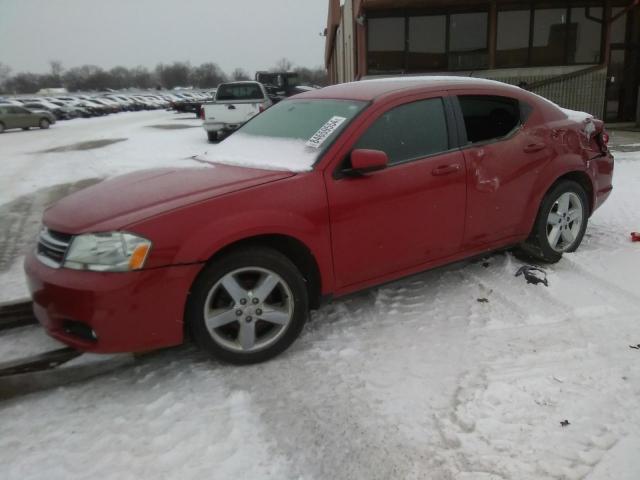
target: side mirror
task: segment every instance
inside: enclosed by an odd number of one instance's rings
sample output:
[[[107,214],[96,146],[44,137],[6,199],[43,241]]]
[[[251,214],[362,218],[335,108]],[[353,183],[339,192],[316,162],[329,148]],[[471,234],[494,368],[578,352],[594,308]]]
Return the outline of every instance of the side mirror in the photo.
[[[387,167],[389,160],[387,154],[384,152],[379,150],[361,149],[356,149],[351,152],[351,172],[357,175],[361,175],[372,172],[384,169]]]

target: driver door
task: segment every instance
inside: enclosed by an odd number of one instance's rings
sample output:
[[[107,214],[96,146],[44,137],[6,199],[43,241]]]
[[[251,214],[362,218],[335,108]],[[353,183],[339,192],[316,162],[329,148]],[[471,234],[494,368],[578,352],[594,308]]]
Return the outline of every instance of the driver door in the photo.
[[[454,148],[448,131],[454,126],[448,124],[444,98],[436,97],[399,101],[380,111],[362,126],[351,149],[370,149],[384,151],[390,159],[386,169],[359,176],[345,175],[350,166],[348,156],[337,171],[325,172],[329,205],[336,286],[342,288],[391,276],[433,260],[451,255],[460,249],[463,237],[466,200],[466,175],[464,158],[461,152]]]

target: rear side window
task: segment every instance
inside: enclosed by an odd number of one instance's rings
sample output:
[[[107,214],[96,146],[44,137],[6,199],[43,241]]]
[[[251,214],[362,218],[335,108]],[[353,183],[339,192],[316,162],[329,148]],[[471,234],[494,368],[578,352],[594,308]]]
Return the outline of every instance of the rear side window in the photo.
[[[221,85],[216,94],[216,100],[222,101],[245,100],[262,100],[264,96],[262,91],[258,84],[252,83],[250,84],[231,84]]]
[[[435,98],[398,106],[385,113],[373,123],[358,141],[354,148],[359,149],[371,149],[384,151],[389,156],[389,164],[393,165],[414,159],[422,158],[436,153],[443,152],[449,149],[448,136],[444,106],[441,98]]]
[[[503,138],[509,134],[523,122],[526,118],[521,119],[520,101],[509,97],[481,95],[458,96],[469,143],[479,143]],[[526,116],[530,113],[530,109],[521,113]]]

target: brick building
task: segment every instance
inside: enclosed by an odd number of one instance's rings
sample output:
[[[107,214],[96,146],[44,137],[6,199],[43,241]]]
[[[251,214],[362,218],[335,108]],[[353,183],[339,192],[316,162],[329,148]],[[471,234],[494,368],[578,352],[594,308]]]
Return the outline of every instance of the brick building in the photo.
[[[390,75],[446,72],[494,79],[522,86],[546,97],[566,107],[588,111],[611,122],[635,120],[640,82],[640,0],[341,0],[329,0],[325,61],[332,83],[338,83],[378,75]]]

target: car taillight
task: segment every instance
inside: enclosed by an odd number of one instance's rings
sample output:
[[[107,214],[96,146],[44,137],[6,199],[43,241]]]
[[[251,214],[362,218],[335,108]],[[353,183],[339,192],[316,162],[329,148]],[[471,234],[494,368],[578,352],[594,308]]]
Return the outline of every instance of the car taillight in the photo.
[[[266,106],[264,104],[260,104],[259,107],[259,111],[260,113],[265,111],[266,110]]]
[[[205,120],[205,113],[204,108],[203,106],[200,110],[200,118],[203,120]]]
[[[602,141],[605,146],[609,146],[608,145],[610,138],[608,133],[604,130],[603,130],[601,134]]]

